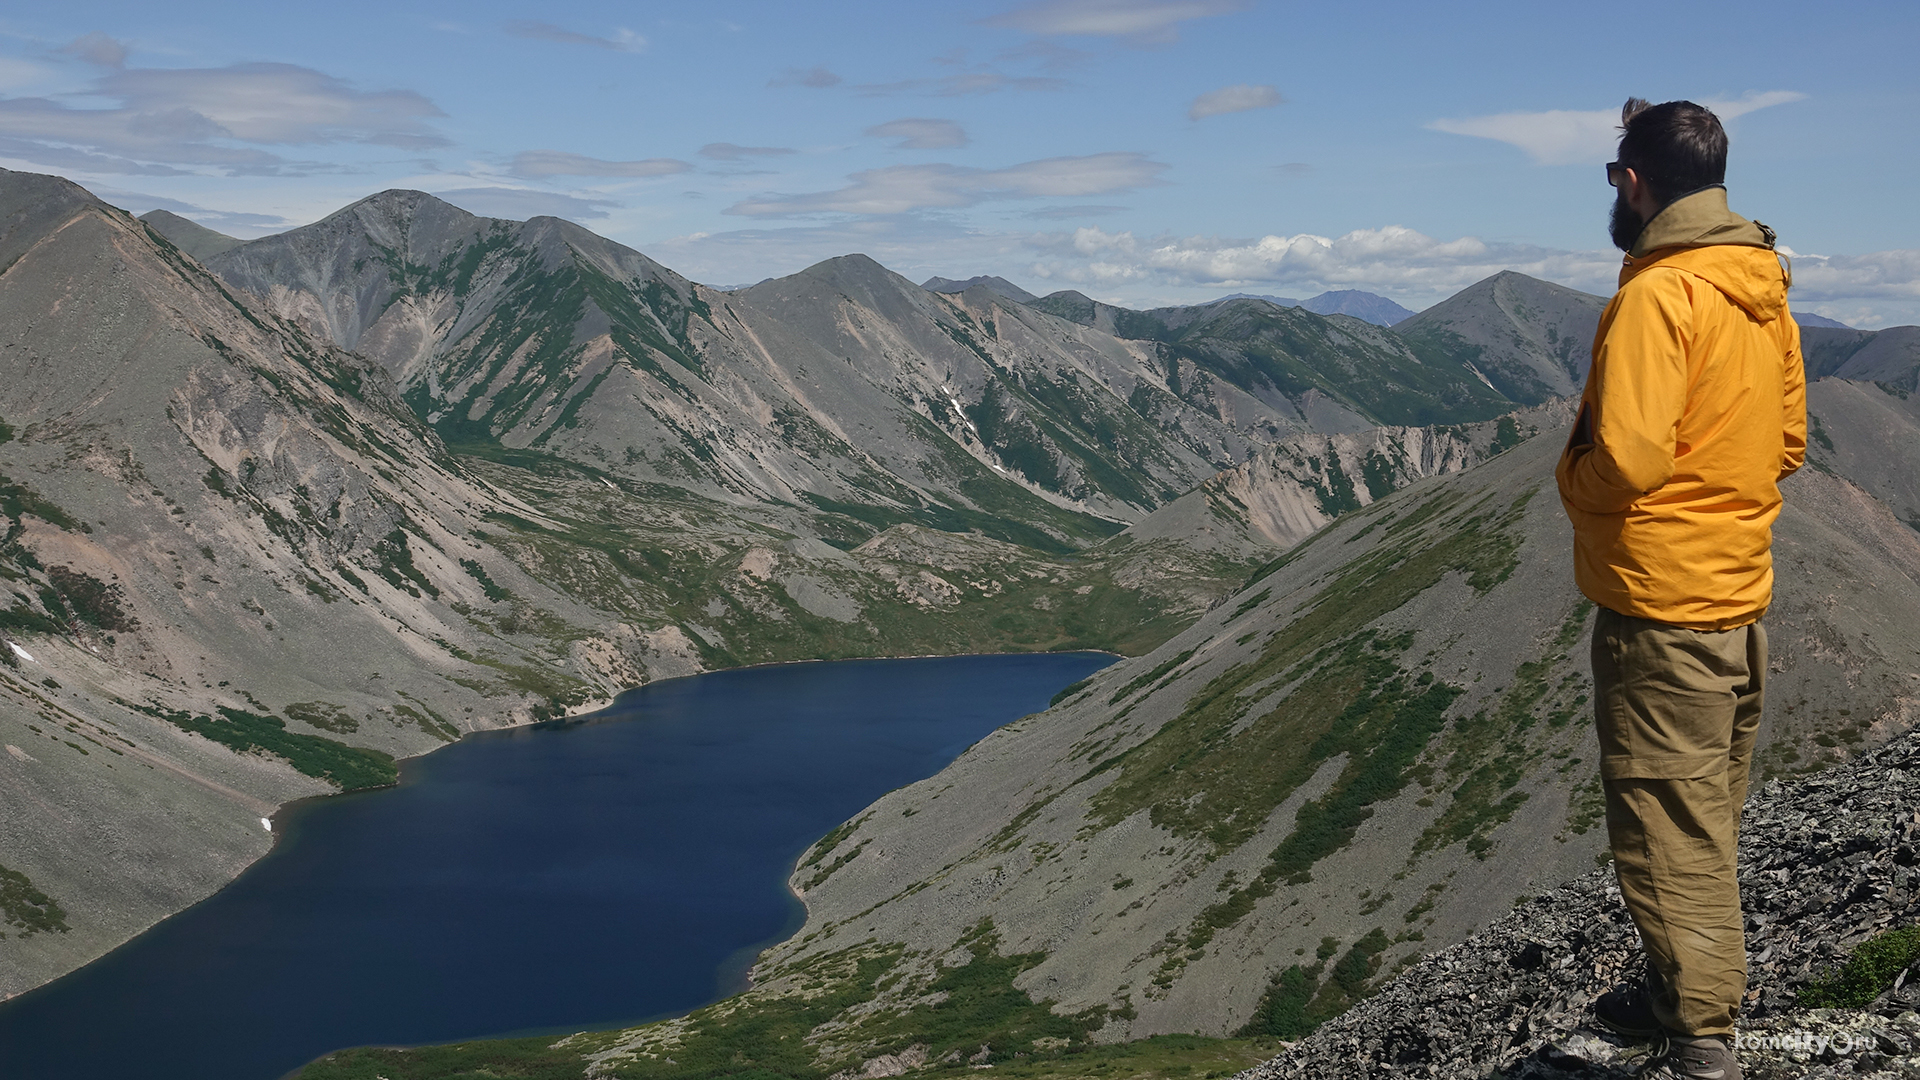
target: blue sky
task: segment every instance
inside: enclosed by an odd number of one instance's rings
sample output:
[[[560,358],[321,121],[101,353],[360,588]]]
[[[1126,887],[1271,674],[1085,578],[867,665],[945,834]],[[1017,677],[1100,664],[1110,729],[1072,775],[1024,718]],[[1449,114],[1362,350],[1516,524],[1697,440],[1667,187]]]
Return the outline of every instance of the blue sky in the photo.
[[[493,216],[560,215],[643,251],[694,279],[724,286],[792,272],[823,258],[861,250],[911,278],[997,273],[1039,293],[1067,287],[1133,306],[1198,300],[1238,291],[1306,297],[1329,288],[1367,288],[1418,309],[1505,267],[1606,293],[1618,262],[1604,235],[1612,118],[1627,95],[1712,102],[1726,117],[1733,144],[1729,180],[1735,209],[1773,225],[1795,257],[1796,305],[1866,327],[1920,322],[1920,231],[1911,178],[1920,174],[1920,87],[1909,53],[1920,36],[1920,5],[1670,4],[1633,10],[1608,5],[1285,3],[1263,0],[964,0],[942,4],[383,3],[142,5],[72,0],[0,13],[0,166],[64,174],[136,213],[163,206],[234,235],[253,236],[312,221],[384,187],[420,188]]]

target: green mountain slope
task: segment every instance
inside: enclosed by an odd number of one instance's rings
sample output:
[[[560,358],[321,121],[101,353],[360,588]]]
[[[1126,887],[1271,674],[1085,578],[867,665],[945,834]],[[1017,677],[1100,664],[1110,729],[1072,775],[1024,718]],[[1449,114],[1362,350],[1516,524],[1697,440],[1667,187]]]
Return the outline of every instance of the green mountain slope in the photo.
[[[694,285],[639,254],[554,218],[517,223],[477,218],[417,192],[387,192],[362,201],[319,223],[247,245],[213,260],[226,279],[332,340],[381,362],[418,412],[457,448],[497,446],[548,453],[646,483],[666,484],[719,500],[781,503],[834,518],[823,534],[836,539],[863,521],[981,529],[1004,539],[1076,546],[1109,533],[1213,471],[1189,441],[1224,455],[1246,444],[1202,423],[1205,438],[1183,441],[1132,412],[1125,397],[1146,374],[1139,354],[1074,328],[1001,341],[998,312],[1018,305],[992,297],[986,305],[932,295],[863,257],[847,256],[753,288],[723,294]]]
[[[1830,377],[1813,382],[1808,386],[1809,434],[1808,458],[1812,467],[1843,476],[1886,505],[1901,520],[1920,531],[1920,471],[1915,468],[1913,448],[1920,444],[1920,397],[1902,387]]]
[[[1045,989],[1065,1013],[1101,1007],[1135,1015],[1103,1037],[1173,1031],[1226,1033],[1253,1014],[1268,984],[1332,937],[1342,951],[1365,939],[1373,960],[1390,964],[1457,939],[1523,893],[1589,865],[1600,844],[1581,645],[1591,610],[1570,586],[1566,530],[1548,472],[1563,436],[1553,430],[1472,470],[1407,488],[1318,532],[1161,650],[1105,671],[1055,710],[995,734],[938,777],[883,799],[832,845],[843,864],[821,881],[801,872],[814,934],[933,945],[989,916],[1012,950],[1048,953],[1020,985]],[[1910,725],[1915,605],[1920,604],[1920,541],[1855,486],[1816,469],[1789,482],[1789,508],[1779,527],[1780,586],[1770,623],[1775,649],[1772,710],[1758,755],[1762,776],[1813,767],[1868,739]],[[769,956],[775,966],[819,949],[803,935]]]
[[[44,932],[0,938],[0,996],[19,992],[79,965],[231,879],[270,843],[260,819],[291,798],[391,781],[395,761],[471,731],[577,709],[648,680],[746,663],[845,656],[1086,647],[1145,652],[1180,630],[1265,554],[1208,551],[1148,574],[1102,550],[1074,550],[1119,528],[953,441],[927,416],[884,399],[950,497],[944,502],[874,464],[886,450],[857,412],[836,414],[872,451],[831,444],[875,481],[864,500],[750,498],[725,485],[639,479],[579,448],[513,446],[502,436],[449,450],[388,369],[321,337],[357,325],[362,348],[412,292],[316,310],[281,286],[285,317],[209,272],[163,235],[57,178],[0,171],[0,511],[6,516],[0,554],[0,736],[0,864],[65,915]],[[993,421],[1004,435],[1025,415],[1043,434],[1159,500],[1176,489],[1095,454],[1095,445],[1134,445],[1175,476],[1211,468],[1163,429],[1148,429],[1101,380],[1135,377],[1127,347],[1027,311],[1005,320],[965,298],[929,299],[927,330],[1020,398]],[[795,413],[766,426],[794,463],[825,459]],[[1073,366],[1056,380],[1014,362],[1043,338]],[[853,277],[889,290],[893,278],[855,260]],[[174,808],[159,827],[128,830],[155,804]],[[946,423],[967,431],[982,425],[949,399]],[[755,313],[763,342],[779,324]],[[1069,400],[1071,416],[1047,412],[1052,399]]]
[[[1252,403],[1276,415],[1267,428],[1270,440],[1300,431],[1337,432],[1382,425],[1426,425],[1484,420],[1515,406],[1452,356],[1421,357],[1386,329],[1346,316],[1325,316],[1256,299],[1230,299],[1212,304],[1137,312],[1099,304],[1076,292],[1061,292],[1033,302],[1031,307],[1126,338],[1158,342],[1169,390],[1184,404],[1228,416]]]
[[[1165,1031],[1228,1034],[1258,1016],[1289,1015],[1304,1025],[1334,1014],[1404,963],[1461,939],[1526,896],[1589,869],[1603,850],[1583,648],[1592,608],[1571,587],[1567,531],[1549,475],[1565,432],[1552,429],[1481,464],[1389,495],[1317,532],[1168,644],[1068,689],[1052,709],[996,731],[935,777],[887,795],[815,845],[790,879],[810,911],[802,931],[763,955],[748,993],[681,1020],[545,1043],[537,1050],[556,1076],[581,1075],[587,1064],[637,1077],[726,1076],[773,1066],[790,1075],[933,1073],[1054,1056]],[[1787,482],[1789,505],[1778,526],[1771,702],[1756,766],[1761,779],[1812,770],[1913,724],[1912,658],[1920,647],[1920,539],[1857,486],[1813,468]],[[497,1060],[514,1044],[479,1043],[434,1054],[367,1051],[336,1055],[305,1075],[449,1076]],[[927,1005],[957,991],[969,971],[968,1009],[936,1018]]]
[[[584,623],[584,609],[527,577],[508,557],[476,540],[488,514],[542,515],[465,471],[400,401],[377,367],[311,339],[297,326],[246,308],[212,275],[146,226],[58,178],[0,172],[0,363],[0,509],[6,516],[0,548],[0,741],[11,747],[0,785],[0,860],[65,909],[68,931],[0,940],[0,994],[11,995],[72,967],[221,886],[271,843],[259,819],[290,798],[393,781],[395,757],[421,752],[473,728],[526,720],[586,699],[602,676],[549,663],[545,636],[488,632],[464,612],[493,607],[489,589],[510,590],[559,626]]]
[[[1469,366],[1508,399],[1534,405],[1552,397],[1578,394],[1584,382],[1593,338],[1606,299],[1509,271],[1494,275],[1394,326],[1393,330],[1422,358],[1433,363],[1449,361]]]
[[[1810,377],[1833,376],[1849,380],[1877,382],[1911,393],[1920,389],[1920,327],[1900,326],[1878,331],[1809,327],[1802,327],[1802,344]]]

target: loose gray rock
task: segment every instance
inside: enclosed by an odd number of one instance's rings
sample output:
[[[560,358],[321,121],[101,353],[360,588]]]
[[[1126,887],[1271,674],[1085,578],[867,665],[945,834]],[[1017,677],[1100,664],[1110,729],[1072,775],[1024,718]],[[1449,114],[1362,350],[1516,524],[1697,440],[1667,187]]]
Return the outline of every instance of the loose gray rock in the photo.
[[[1920,1077],[1920,964],[1866,1009],[1803,1009],[1795,1001],[1807,984],[1842,962],[1854,947],[1881,932],[1920,923],[1920,734],[1911,733],[1834,770],[1788,783],[1770,782],[1750,798],[1744,817],[1740,872],[1748,938],[1750,987],[1737,1034],[1743,1070],[1753,1080],[1811,1077]],[[1639,972],[1645,960],[1610,870],[1598,870],[1530,901],[1464,942],[1419,962],[1368,999],[1266,1063],[1239,1075],[1244,1080],[1340,1077],[1499,1077],[1509,1080],[1630,1077],[1647,1052],[1587,1024],[1597,996]]]

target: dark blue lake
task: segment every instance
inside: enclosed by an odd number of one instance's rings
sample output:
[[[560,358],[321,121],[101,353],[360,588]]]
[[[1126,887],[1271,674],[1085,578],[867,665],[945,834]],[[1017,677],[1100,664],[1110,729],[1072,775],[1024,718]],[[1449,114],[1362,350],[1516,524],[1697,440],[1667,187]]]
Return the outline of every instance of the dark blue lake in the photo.
[[[804,913],[784,885],[793,862],[812,842],[886,791],[931,775],[990,730],[1044,707],[1057,690],[1114,661],[1107,655],[1082,653],[833,662],[722,672],[640,688],[587,720],[478,735],[405,765],[398,788],[305,802],[279,814],[275,850],[221,892],[68,977],[0,1006],[0,1076],[12,1080],[273,1080],[333,1048],[617,1026],[692,1009],[738,990],[755,951],[795,931]]]

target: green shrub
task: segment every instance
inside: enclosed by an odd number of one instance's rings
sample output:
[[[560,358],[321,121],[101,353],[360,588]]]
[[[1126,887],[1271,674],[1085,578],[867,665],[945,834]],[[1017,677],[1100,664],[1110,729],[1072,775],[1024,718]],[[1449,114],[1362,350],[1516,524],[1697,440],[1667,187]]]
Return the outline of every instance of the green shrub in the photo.
[[[0,866],[0,921],[17,929],[22,937],[28,937],[38,932],[68,933],[70,929],[65,920],[65,912],[56,902],[34,886],[25,874]]]
[[[325,730],[342,733],[349,733],[358,731],[359,720],[339,705],[322,701],[291,703],[283,710],[289,718]]]
[[[289,731],[281,718],[224,707],[217,708],[218,718],[148,705],[143,711],[221,744],[238,753],[269,753],[283,758],[299,772],[330,782],[345,791],[390,785],[397,782],[397,767],[392,757],[380,751],[348,745],[331,739]]]
[[[1869,1004],[1890,986],[1899,973],[1920,958],[1920,925],[1884,932],[1859,945],[1844,963],[1809,982],[1797,994],[1797,1004],[1809,1008],[1833,1007],[1844,1008],[1860,1008]]]

